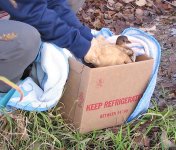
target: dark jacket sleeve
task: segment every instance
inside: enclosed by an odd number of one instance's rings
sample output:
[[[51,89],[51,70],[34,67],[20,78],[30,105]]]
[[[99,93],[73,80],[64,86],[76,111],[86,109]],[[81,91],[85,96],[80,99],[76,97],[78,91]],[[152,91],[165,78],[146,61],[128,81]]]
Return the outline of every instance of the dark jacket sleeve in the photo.
[[[8,0],[0,0],[0,4],[3,9],[9,13],[10,13],[12,19],[24,22],[29,24],[35,27],[40,33],[43,41],[52,42],[60,47],[66,48],[70,50],[75,56],[79,58],[83,58],[87,52],[91,45],[90,41],[83,37],[80,33],[79,29],[69,26],[54,10],[50,9],[46,6],[48,6],[47,0],[16,0],[18,7],[16,8],[13,7]]]
[[[62,20],[63,20],[68,23],[67,24],[76,28],[79,29],[81,35],[87,39],[87,40],[91,41],[93,37],[93,35],[91,33],[90,27],[89,29],[86,25],[83,25],[77,17],[75,13],[71,8],[67,1],[68,0],[63,0],[62,2],[58,0],[48,0],[48,7],[51,9],[55,10],[57,14],[59,14]]]

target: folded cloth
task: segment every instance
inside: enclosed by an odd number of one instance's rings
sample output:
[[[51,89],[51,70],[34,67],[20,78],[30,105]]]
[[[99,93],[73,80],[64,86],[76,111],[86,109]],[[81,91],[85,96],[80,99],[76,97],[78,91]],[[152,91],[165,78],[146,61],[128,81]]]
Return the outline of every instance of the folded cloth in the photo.
[[[19,108],[19,109],[31,111],[45,111],[55,106],[58,102],[62,94],[68,75],[69,71],[68,58],[65,54],[62,49],[50,43],[43,43],[42,47],[35,62],[36,71],[38,83],[38,86],[31,77],[28,77],[24,80],[19,83],[19,86],[22,90],[24,94],[24,97],[22,101],[19,101],[19,94],[16,90],[14,93],[7,104],[8,108],[11,107]]]
[[[60,48],[50,43],[44,43],[37,58],[35,62],[35,67],[36,77],[34,78],[28,77],[24,80],[19,83],[19,87],[20,86],[24,93],[24,99],[21,101],[19,101],[20,97],[19,93],[15,91],[10,97],[10,93],[8,93],[2,98],[6,97],[10,99],[7,104],[7,107],[19,108],[19,109],[31,111],[45,111],[55,106],[58,102],[62,95],[69,71],[68,57],[72,57],[72,54],[68,50]],[[136,107],[134,111],[127,120],[128,122],[139,116],[145,112],[146,112],[149,107],[150,102],[154,89],[156,85],[157,74],[159,66],[161,54],[161,49],[159,44],[155,38],[148,34],[138,29],[132,28],[128,28],[121,33],[126,36],[130,39],[136,42],[128,46],[135,51],[136,55],[146,54],[151,57],[154,58],[154,62],[153,69],[150,80],[146,89],[142,97]],[[102,35],[112,42],[116,39],[112,32],[108,28],[104,28],[100,31],[92,30],[94,36]]]

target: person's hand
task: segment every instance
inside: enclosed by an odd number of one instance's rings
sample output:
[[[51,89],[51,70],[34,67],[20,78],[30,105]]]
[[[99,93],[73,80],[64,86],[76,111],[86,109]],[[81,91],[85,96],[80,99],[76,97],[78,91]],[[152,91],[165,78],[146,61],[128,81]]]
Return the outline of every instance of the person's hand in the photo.
[[[101,52],[99,51],[101,51],[100,48],[101,48],[97,39],[93,38],[91,42],[91,46],[86,55],[84,58],[84,59],[86,63],[90,63],[96,66],[99,62],[99,59],[98,58]]]
[[[105,38],[101,36],[98,37],[93,39],[91,43],[91,46],[88,52],[84,58],[84,59],[87,63],[91,63],[96,67],[100,67],[114,65],[118,65],[122,64],[131,63],[132,61],[129,56],[123,49],[123,47],[107,42]]]

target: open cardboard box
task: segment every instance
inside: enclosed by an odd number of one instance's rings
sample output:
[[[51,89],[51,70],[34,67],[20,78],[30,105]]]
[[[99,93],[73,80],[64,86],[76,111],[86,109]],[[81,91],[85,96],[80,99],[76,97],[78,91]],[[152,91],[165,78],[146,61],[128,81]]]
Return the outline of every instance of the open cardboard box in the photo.
[[[66,84],[65,90],[62,98],[61,99],[61,113],[65,119],[71,121],[79,131],[80,133],[84,133],[95,130],[114,126],[119,125],[124,123],[132,112],[140,99],[147,85],[150,78],[154,61],[153,59],[143,55],[144,56],[137,57],[136,62],[128,64],[111,66],[98,68],[90,68],[72,58],[69,59],[70,67],[70,71],[68,80]]]

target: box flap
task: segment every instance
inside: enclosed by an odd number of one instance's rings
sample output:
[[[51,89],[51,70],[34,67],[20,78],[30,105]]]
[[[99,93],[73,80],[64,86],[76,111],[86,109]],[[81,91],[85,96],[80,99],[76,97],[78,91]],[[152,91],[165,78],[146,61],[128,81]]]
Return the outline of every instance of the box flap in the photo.
[[[70,121],[74,122],[75,126],[79,127],[81,121],[82,115],[84,99],[86,95],[87,84],[89,79],[89,74],[91,70],[90,68],[84,65],[72,58],[69,59],[70,66],[70,70],[68,79],[65,87],[65,91],[60,101],[61,103],[61,112],[63,112],[62,115],[65,119],[67,118],[68,120],[66,121]]]
[[[79,89],[77,97],[78,101],[77,99],[77,104],[75,110],[74,118],[74,122],[75,126],[80,127],[80,126],[82,122],[83,109],[84,105],[87,95],[87,90],[88,88],[91,75],[90,76],[91,72],[91,69],[86,69],[85,66],[81,74]]]
[[[83,70],[83,68],[89,69],[91,69],[80,62],[75,59],[70,57],[69,60],[70,69],[71,69],[77,72],[77,73],[81,73]]]

